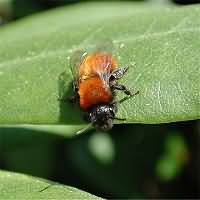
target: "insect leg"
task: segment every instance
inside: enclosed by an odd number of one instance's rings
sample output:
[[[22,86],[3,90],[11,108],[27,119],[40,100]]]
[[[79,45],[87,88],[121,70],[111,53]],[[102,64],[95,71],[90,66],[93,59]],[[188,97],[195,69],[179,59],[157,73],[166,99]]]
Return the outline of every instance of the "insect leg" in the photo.
[[[123,68],[118,68],[112,71],[112,73],[111,73],[109,78],[112,80],[115,79],[119,79],[125,74],[128,69],[128,66],[127,66]]]
[[[134,96],[139,94],[139,91],[138,91],[135,93],[130,95],[123,98],[118,101],[115,101],[111,104],[115,105],[119,103],[120,104],[129,99],[130,98],[134,97]]]
[[[65,102],[65,103],[70,102],[76,102],[79,98],[79,96],[77,92],[78,92],[78,88],[74,82],[73,81],[73,85],[72,86],[75,93],[71,96],[67,97],[66,97],[65,93],[66,93],[66,90],[64,94],[61,95],[61,93],[58,97],[58,101]]]
[[[123,91],[126,95],[131,95],[131,93],[126,87],[126,86],[120,84],[116,84],[111,87],[114,89]]]
[[[134,96],[139,94],[139,91],[135,92],[135,93],[125,97],[118,101],[117,103],[121,104],[123,102],[129,99],[130,98],[134,97]]]
[[[58,97],[58,101],[61,101],[66,103],[71,102],[75,102],[76,100],[76,96],[72,96],[67,98],[62,98]]]
[[[77,95],[72,95],[74,96],[67,97],[61,98],[63,97],[58,97],[58,101],[65,102],[72,102],[72,103],[77,101]]]
[[[115,105],[119,103],[120,104],[125,101],[129,99],[130,98],[131,98],[136,95],[139,94],[139,91],[135,92],[137,93],[131,94],[130,95],[125,97],[118,101],[114,101],[112,104],[115,106],[117,106]],[[122,118],[114,117],[112,119],[124,121],[126,120],[126,118]]]
[[[127,118],[123,118],[113,117],[112,119],[123,121],[127,120],[125,119]]]

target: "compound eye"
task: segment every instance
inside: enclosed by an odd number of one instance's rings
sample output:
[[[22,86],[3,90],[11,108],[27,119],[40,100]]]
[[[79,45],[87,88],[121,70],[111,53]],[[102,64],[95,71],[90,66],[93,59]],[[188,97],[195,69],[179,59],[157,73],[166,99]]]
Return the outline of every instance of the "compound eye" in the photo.
[[[113,106],[109,108],[110,113],[113,117],[117,111],[117,107],[115,106]]]
[[[90,122],[95,123],[97,121],[97,117],[95,112],[90,112],[89,115],[89,121],[92,121]]]
[[[114,111],[112,107],[109,109],[111,114],[114,114]]]

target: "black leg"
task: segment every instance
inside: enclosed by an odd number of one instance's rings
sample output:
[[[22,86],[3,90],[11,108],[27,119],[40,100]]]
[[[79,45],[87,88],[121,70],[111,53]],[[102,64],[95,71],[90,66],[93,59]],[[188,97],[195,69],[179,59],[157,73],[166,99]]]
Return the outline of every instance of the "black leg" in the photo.
[[[73,102],[71,103],[76,102],[77,98],[77,96],[75,95],[72,96],[63,98],[62,97],[58,97],[58,101],[65,102],[65,103],[69,102]]]
[[[112,73],[110,75],[110,79],[112,80],[116,79],[120,79],[126,72],[128,70],[128,66],[123,68],[118,68],[112,71]]]
[[[127,120],[125,119],[127,118],[123,118],[113,117],[112,119],[123,121]]]
[[[131,95],[131,93],[126,87],[126,86],[118,84],[112,86],[113,88],[114,89],[123,91],[126,95]]]
[[[120,104],[125,101],[129,99],[130,98],[134,97],[134,96],[139,94],[139,91],[138,91],[135,93],[130,95],[123,98],[116,103],[119,103]]]

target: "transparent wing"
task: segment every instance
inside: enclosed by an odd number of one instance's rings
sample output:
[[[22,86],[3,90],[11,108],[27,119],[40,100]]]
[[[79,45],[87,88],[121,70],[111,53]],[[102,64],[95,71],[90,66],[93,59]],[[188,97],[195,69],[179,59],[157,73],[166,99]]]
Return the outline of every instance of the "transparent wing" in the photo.
[[[96,53],[104,53],[108,55],[112,55],[115,49],[112,40],[108,39],[109,38],[99,39],[93,39],[89,41],[87,41],[87,44],[83,44],[79,46],[80,49],[75,51],[74,51],[70,57],[70,66],[75,85],[76,89],[79,85],[79,73],[80,67],[86,57],[87,56]],[[109,79],[111,71],[112,60],[111,56],[107,56],[103,57],[98,57],[98,58],[95,63],[93,63],[95,70],[96,71],[103,82],[105,86],[109,86]],[[80,50],[81,49],[84,49],[84,51]],[[91,76],[94,73],[92,72]]]
[[[100,65],[98,62],[96,64],[97,72],[104,85],[107,87],[109,87],[109,81],[112,68],[113,61],[112,59],[112,55],[110,54],[106,54],[106,56],[101,57]]]
[[[75,85],[75,87],[78,87],[79,81],[79,70],[80,66],[87,54],[86,51],[81,50],[78,50],[74,51],[70,57],[70,67],[73,78]]]
[[[97,39],[90,41],[89,45],[86,45],[85,47],[86,51],[90,54],[91,53],[97,52],[101,52],[113,54],[115,52],[115,48],[113,43],[111,39],[105,38],[103,39]]]
[[[97,52],[101,52],[113,54],[114,52],[114,45],[112,41],[113,40],[107,39],[103,39],[105,40],[100,40],[96,42],[96,47],[95,47]]]

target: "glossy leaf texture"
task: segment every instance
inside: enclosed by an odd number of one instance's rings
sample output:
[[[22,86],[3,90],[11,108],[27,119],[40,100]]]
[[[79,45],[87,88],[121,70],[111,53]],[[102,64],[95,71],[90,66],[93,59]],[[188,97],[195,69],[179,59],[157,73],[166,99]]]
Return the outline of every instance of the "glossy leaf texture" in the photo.
[[[0,124],[7,124],[80,124],[84,123],[78,106],[58,101],[59,93],[72,94],[72,77],[69,64],[69,58],[75,50],[93,48],[100,41],[112,41],[115,49],[113,54],[119,62],[119,66],[129,66],[129,72],[119,81],[129,87],[132,92],[139,90],[140,94],[130,99],[118,106],[118,117],[126,118],[126,122],[120,121],[115,123],[162,123],[198,119],[200,115],[199,93],[200,89],[200,58],[199,54],[200,40],[200,6],[176,7],[151,7],[142,3],[124,2],[106,3],[91,3],[79,4],[61,8],[36,15],[0,28]],[[119,91],[116,99],[121,99],[124,95]]]
[[[3,171],[0,171],[0,195],[1,193],[0,199],[49,199],[50,196],[53,199],[102,199],[83,191],[77,189],[72,187],[62,185],[54,182],[46,181],[46,180],[33,177],[21,174]]]

